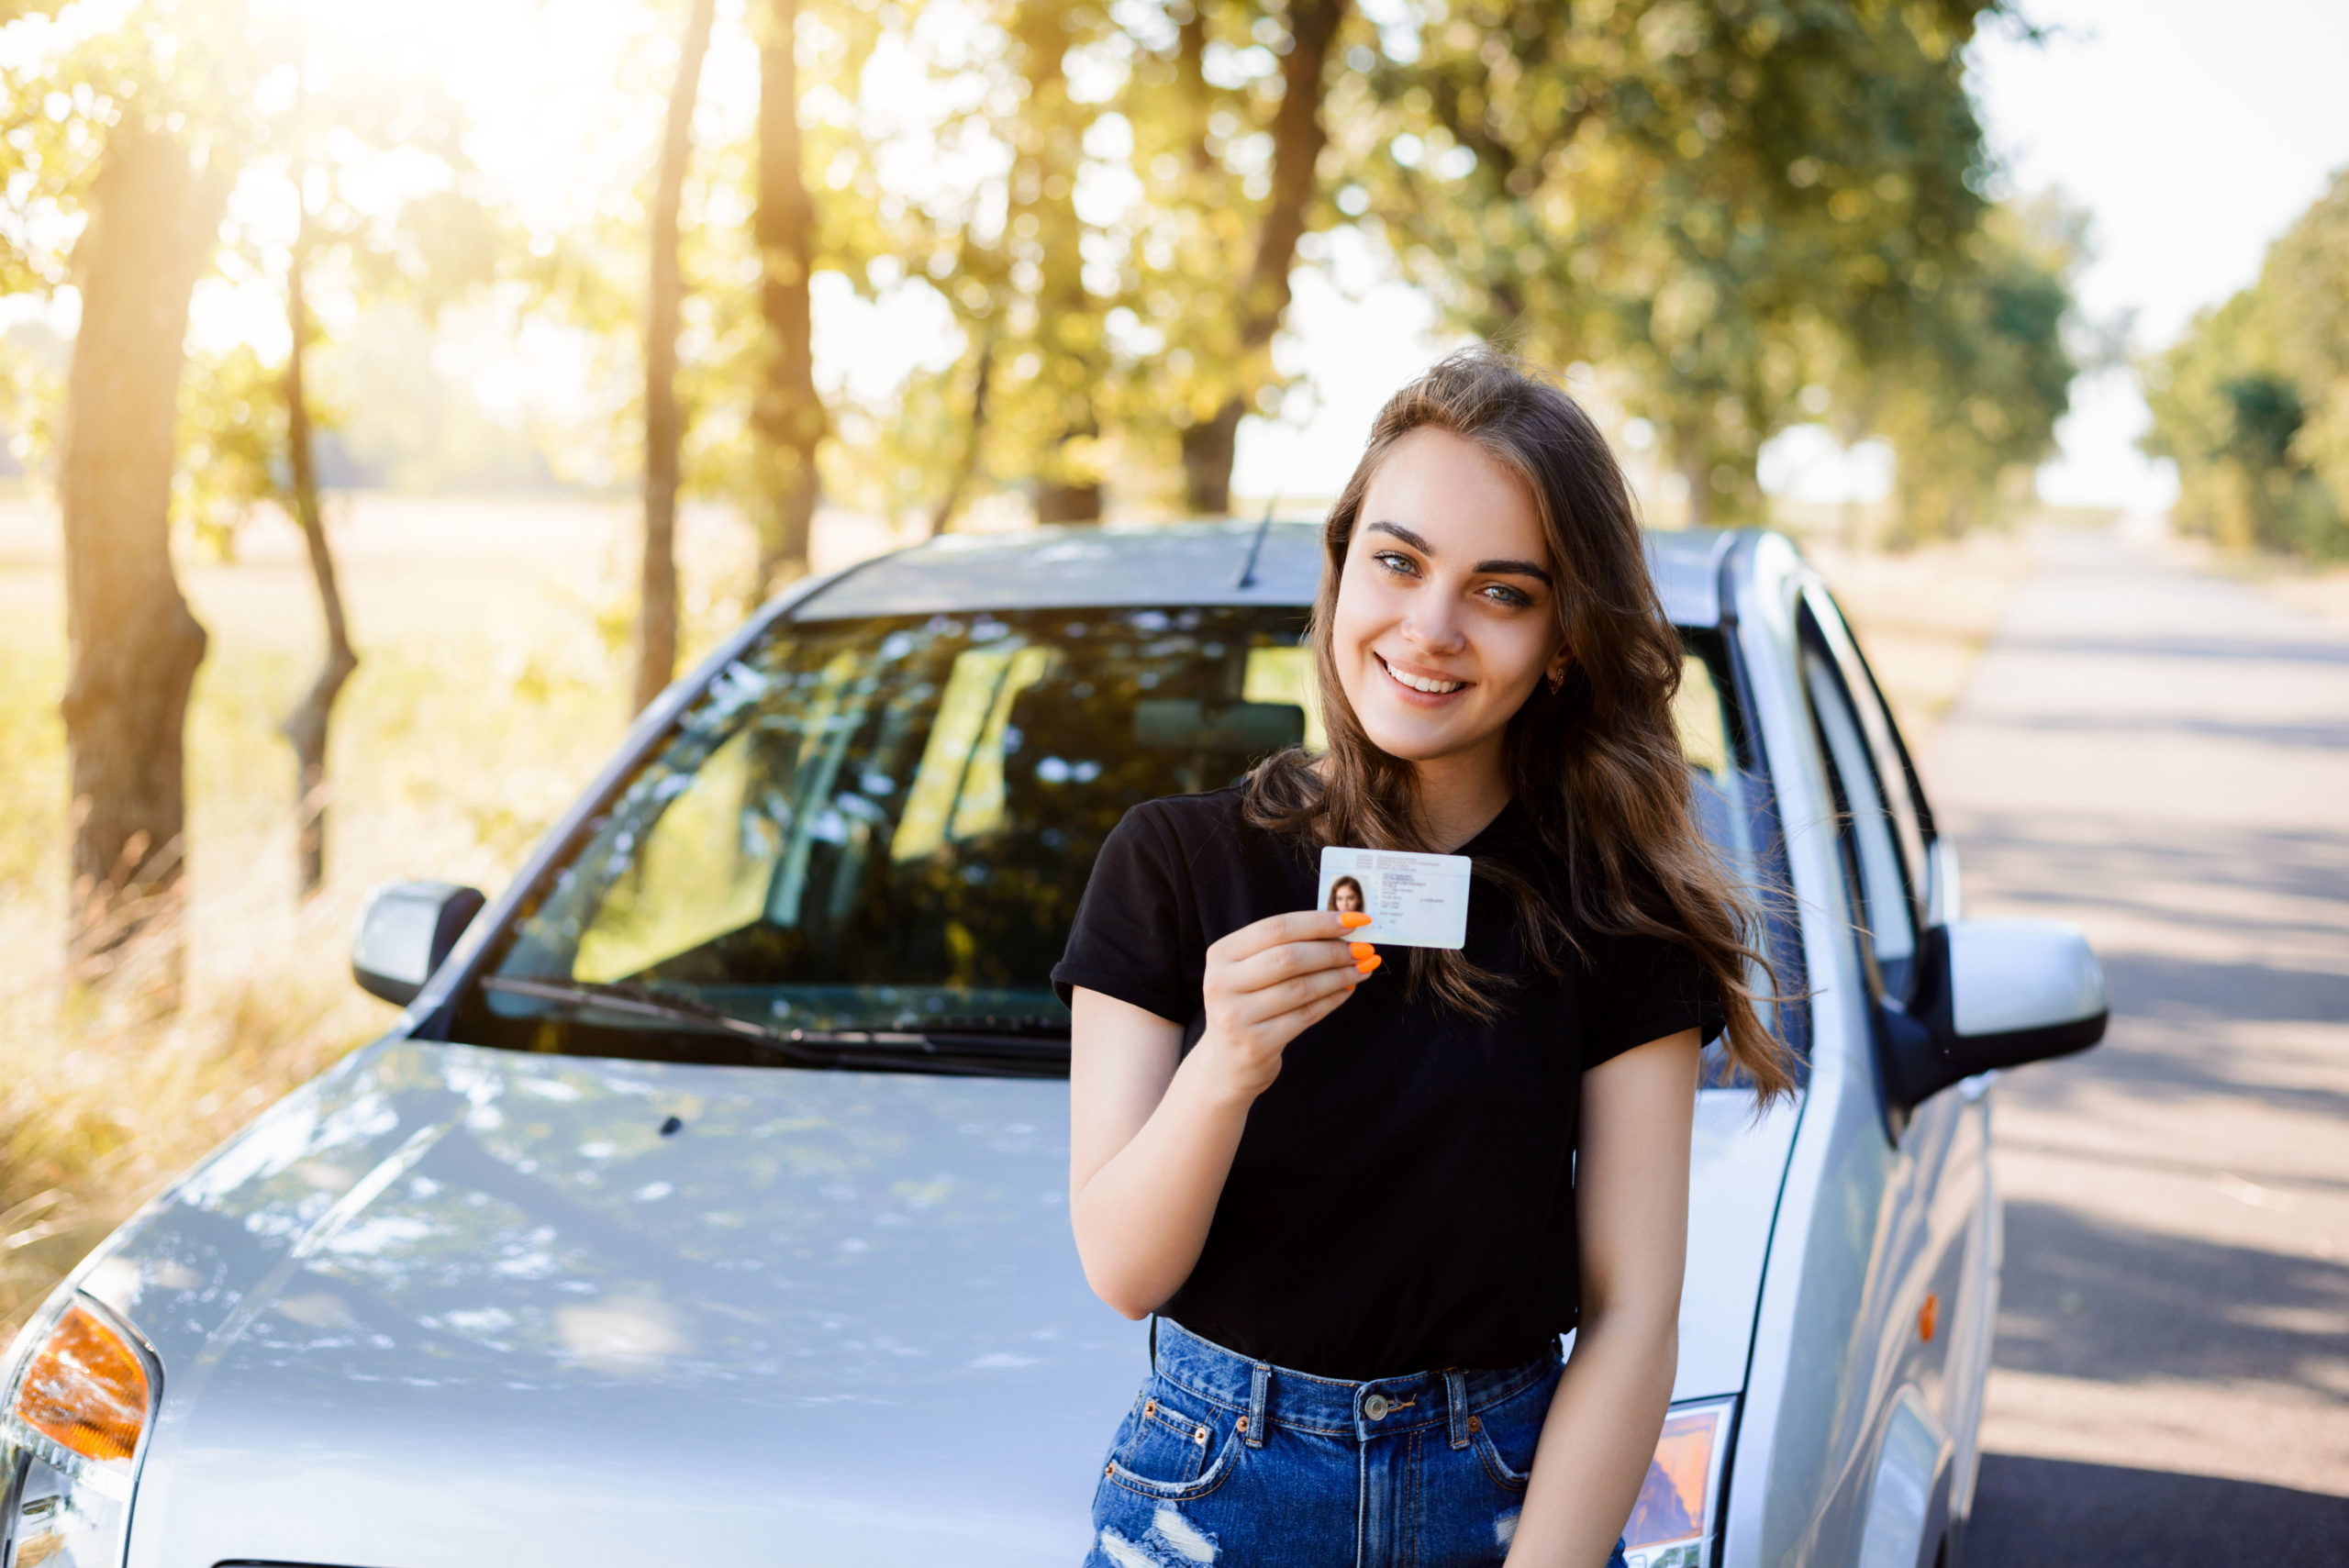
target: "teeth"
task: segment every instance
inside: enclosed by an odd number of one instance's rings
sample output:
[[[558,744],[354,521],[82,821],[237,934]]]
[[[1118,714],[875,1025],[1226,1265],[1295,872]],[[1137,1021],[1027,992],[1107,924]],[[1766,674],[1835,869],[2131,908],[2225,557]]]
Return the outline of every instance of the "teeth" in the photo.
[[[1386,672],[1396,680],[1412,689],[1430,695],[1444,695],[1462,688],[1464,682],[1424,679],[1408,674],[1388,664],[1385,664]]]

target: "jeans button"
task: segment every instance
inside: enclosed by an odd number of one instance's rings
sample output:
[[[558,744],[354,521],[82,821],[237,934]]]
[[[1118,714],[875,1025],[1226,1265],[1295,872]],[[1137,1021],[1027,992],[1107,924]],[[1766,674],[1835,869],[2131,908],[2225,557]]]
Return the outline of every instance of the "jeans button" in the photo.
[[[1365,1397],[1363,1404],[1364,1413],[1373,1421],[1380,1421],[1392,1407],[1388,1398],[1381,1394],[1374,1393]]]

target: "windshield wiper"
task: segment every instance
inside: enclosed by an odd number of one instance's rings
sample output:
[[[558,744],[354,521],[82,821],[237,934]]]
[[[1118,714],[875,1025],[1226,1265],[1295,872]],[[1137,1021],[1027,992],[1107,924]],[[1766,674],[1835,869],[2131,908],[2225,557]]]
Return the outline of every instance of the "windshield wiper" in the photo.
[[[1069,1019],[1041,1015],[938,1015],[907,1021],[898,1026],[932,1038],[953,1036],[1068,1042],[1071,1033]]]
[[[629,982],[591,982],[489,975],[480,981],[488,989],[579,1008],[591,1008],[734,1036],[793,1064],[812,1067],[893,1067],[930,1070],[953,1064],[1008,1065],[1017,1062],[1058,1067],[1063,1060],[1066,1030],[1043,1018],[958,1018],[943,1029],[781,1029],[742,1018],[689,997]],[[1059,1041],[1064,1050],[1041,1052],[1018,1045],[1041,1040]]]

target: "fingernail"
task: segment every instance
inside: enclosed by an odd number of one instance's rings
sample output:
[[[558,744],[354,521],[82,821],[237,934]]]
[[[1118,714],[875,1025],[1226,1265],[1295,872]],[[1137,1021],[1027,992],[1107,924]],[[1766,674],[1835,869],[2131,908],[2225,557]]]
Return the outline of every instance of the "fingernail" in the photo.
[[[1341,912],[1340,917],[1341,928],[1350,929],[1371,924],[1373,917],[1365,913],[1356,911]]]
[[[1351,955],[1357,960],[1369,958],[1375,955],[1375,948],[1372,943],[1361,941],[1349,943]]]
[[[1375,955],[1360,960],[1355,965],[1356,971],[1366,976],[1383,962],[1383,959]]]

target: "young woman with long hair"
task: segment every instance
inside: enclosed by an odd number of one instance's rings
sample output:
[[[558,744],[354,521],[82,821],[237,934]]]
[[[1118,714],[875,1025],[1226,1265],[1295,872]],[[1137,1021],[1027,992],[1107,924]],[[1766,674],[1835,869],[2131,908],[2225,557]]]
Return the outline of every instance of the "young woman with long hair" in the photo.
[[[1097,1490],[1091,1565],[1287,1568],[1620,1563],[1620,1541],[1669,1406],[1685,1251],[1690,1132],[1702,1043],[1715,1036],[1766,1101],[1791,1083],[1751,995],[1754,917],[1698,832],[1672,709],[1683,654],[1651,583],[1628,485],[1593,422],[1560,388],[1491,350],[1451,357],[1388,402],[1325,529],[1326,562],[1310,627],[1329,751],[1276,754],[1234,787],[1138,806],[1106,841],[1055,979],[1074,1008],[1072,1219],[1086,1278],[1108,1305],[1153,1325],[1153,1368],[1111,1444]],[[1465,854],[1474,865],[1465,948],[1415,951],[1395,966],[1347,935],[1365,916],[1316,906],[1318,852],[1330,845]]]

